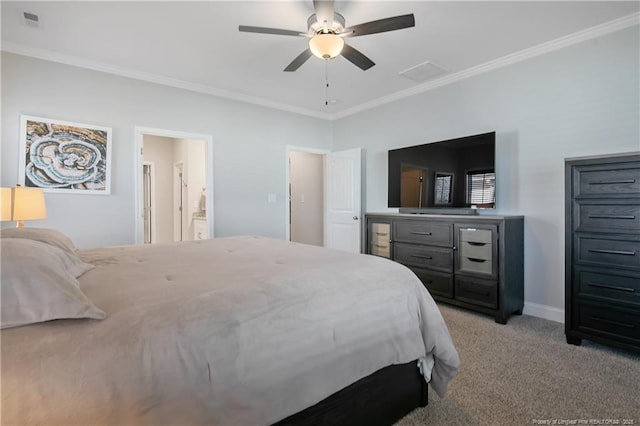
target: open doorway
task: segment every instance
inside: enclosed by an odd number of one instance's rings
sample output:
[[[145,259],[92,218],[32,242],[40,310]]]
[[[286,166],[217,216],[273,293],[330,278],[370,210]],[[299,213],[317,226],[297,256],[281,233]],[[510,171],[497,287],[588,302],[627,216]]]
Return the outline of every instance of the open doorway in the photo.
[[[291,241],[324,246],[324,247],[358,253],[361,249],[361,200],[362,194],[361,177],[362,171],[361,164],[362,152],[360,148],[337,151],[320,150],[302,147],[288,147],[286,151],[286,193],[289,195],[285,213],[286,225],[286,239]],[[310,183],[315,193],[322,192],[322,203],[310,203],[309,192],[306,185]],[[311,241],[295,231],[301,228],[303,232],[312,227],[316,234]],[[317,235],[319,229],[322,234],[322,243]],[[321,158],[322,164],[320,174],[319,167]],[[307,159],[310,163],[300,159]],[[312,162],[316,166],[309,166]]]
[[[136,169],[141,171],[136,176],[136,242],[149,244],[202,239],[213,237],[213,206],[212,141],[211,136],[144,128],[136,128]]]
[[[289,241],[319,246],[324,246],[324,209],[325,155],[316,153],[299,151],[289,151],[289,210],[290,214],[289,227]]]

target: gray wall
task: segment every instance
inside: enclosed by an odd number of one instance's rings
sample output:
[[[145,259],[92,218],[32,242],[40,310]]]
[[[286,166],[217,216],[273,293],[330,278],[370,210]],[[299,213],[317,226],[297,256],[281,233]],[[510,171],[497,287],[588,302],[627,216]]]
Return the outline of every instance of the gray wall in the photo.
[[[134,243],[134,210],[133,165],[134,125],[212,135],[214,142],[214,206],[216,236],[255,234],[285,238],[285,145],[338,150],[362,146],[366,154],[365,202],[363,211],[387,211],[387,149],[491,131],[497,131],[496,164],[498,178],[497,213],[525,215],[525,312],[562,320],[564,281],[564,221],[563,166],[565,157],[613,153],[640,150],[639,93],[639,37],[638,26],[559,50],[348,117],[331,122],[125,78],[6,53],[2,54],[2,118],[1,185],[14,186],[17,176],[19,114],[29,114],[113,127],[112,196],[46,194],[49,219],[30,223],[61,229],[81,247]],[[277,193],[277,203],[267,204],[267,193]]]
[[[639,119],[639,36],[638,26],[553,52],[348,117],[335,121],[333,149],[366,147],[366,212],[398,211],[387,207],[387,149],[407,146],[496,130],[497,214],[525,215],[525,311],[561,321],[564,297],[564,158],[640,150]]]
[[[2,52],[2,105],[1,186],[15,186],[18,176],[19,124],[20,113],[88,124],[112,127],[112,195],[46,194],[48,220],[31,222],[26,226],[45,226],[58,229],[69,235],[80,248],[134,243],[134,137],[134,127],[139,126],[200,134],[212,135],[214,146],[214,219],[216,236],[245,235],[249,234],[281,238],[285,236],[285,197],[286,145],[293,145],[324,149],[330,149],[332,124],[328,121],[107,74]],[[276,193],[277,203],[267,203],[268,193]]]

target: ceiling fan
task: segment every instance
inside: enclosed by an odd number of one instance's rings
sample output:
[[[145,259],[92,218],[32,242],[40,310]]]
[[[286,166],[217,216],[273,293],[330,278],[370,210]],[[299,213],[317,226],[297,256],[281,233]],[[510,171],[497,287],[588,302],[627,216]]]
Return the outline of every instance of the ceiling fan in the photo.
[[[313,55],[322,59],[331,59],[341,55],[364,71],[370,68],[376,64],[362,53],[344,42],[344,38],[353,37],[397,30],[416,26],[413,14],[402,15],[373,21],[345,28],[345,18],[340,14],[334,11],[334,0],[313,0],[315,13],[307,19],[307,32],[303,33],[298,31],[282,29],[239,25],[239,31],[245,32],[304,37],[309,38],[309,47],[294,59],[283,71],[288,72],[295,71]]]

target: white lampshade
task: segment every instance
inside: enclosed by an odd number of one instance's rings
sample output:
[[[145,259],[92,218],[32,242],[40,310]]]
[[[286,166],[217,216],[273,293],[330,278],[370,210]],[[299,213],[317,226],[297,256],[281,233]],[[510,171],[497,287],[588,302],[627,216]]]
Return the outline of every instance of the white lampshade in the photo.
[[[330,33],[319,33],[312,37],[309,42],[309,47],[312,53],[317,57],[323,59],[330,59],[334,58],[340,54],[344,46],[344,42],[341,37]]]
[[[18,227],[24,226],[22,220],[31,220],[44,219],[47,217],[43,190],[39,188],[27,188],[18,186],[18,187],[13,188],[13,209],[12,220],[18,221]]]
[[[1,196],[0,200],[1,204],[0,209],[1,213],[0,220],[3,221],[12,221],[12,189],[7,187],[8,188],[2,187],[4,188],[0,188],[0,196]]]

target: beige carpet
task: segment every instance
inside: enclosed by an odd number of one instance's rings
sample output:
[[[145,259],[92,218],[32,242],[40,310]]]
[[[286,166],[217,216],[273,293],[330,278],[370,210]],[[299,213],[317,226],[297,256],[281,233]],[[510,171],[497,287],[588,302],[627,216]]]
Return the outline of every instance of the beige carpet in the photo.
[[[451,383],[447,394],[443,400],[430,390],[428,407],[414,411],[398,422],[397,426],[422,425],[439,425],[588,424],[632,424],[640,426],[640,354],[617,350],[583,340],[581,347],[566,344],[563,324],[524,315],[511,317],[507,325],[496,324],[490,317],[440,304],[440,308],[461,357],[461,368]]]

